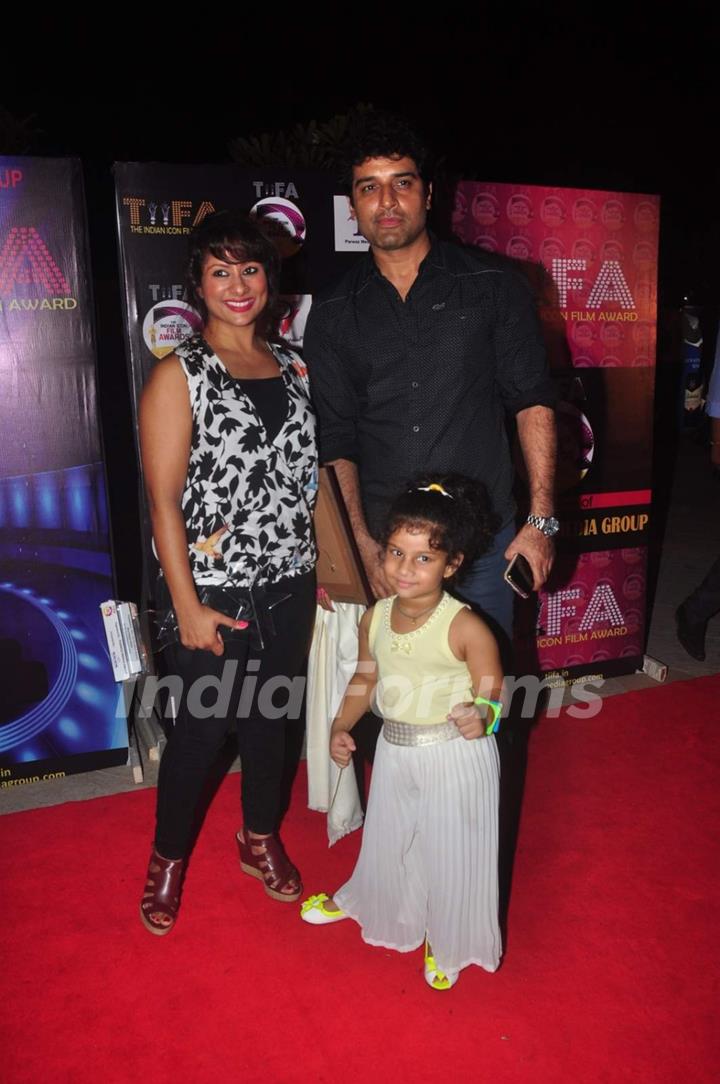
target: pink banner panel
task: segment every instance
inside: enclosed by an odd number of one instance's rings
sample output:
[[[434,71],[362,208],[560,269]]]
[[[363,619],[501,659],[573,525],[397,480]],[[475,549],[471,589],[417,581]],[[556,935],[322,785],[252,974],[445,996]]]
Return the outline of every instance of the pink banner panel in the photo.
[[[552,579],[553,590],[540,592],[535,628],[526,627],[518,638],[518,646],[525,660],[544,672],[597,666],[597,673],[603,673],[609,660],[635,659],[643,654],[644,638],[647,547],[631,547],[622,549],[593,551],[579,555],[565,553],[558,556]]]
[[[452,229],[462,241],[523,262],[536,288],[549,342],[566,339],[573,368],[601,367],[610,368],[654,365],[656,344],[657,266],[660,200],[659,196],[525,185],[460,182],[456,189]],[[567,348],[550,351],[552,367],[566,366]]]

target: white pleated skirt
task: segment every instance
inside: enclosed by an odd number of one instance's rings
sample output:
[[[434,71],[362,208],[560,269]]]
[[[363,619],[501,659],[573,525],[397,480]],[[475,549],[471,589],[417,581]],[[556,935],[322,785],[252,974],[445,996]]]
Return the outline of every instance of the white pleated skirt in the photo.
[[[423,746],[401,746],[388,743],[381,733],[377,745],[360,856],[350,880],[333,896],[339,906],[361,925],[363,939],[369,944],[407,952],[418,948],[428,936],[438,968],[444,971],[459,970],[473,963],[491,972],[497,969],[501,955],[501,940],[498,922],[498,829],[499,761],[495,740],[491,737],[468,741],[460,738]]]

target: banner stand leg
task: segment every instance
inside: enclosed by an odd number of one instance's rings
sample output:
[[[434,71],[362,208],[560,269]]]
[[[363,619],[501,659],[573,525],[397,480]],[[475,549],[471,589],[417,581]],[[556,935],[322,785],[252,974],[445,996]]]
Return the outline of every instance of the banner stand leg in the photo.
[[[129,729],[129,740],[128,763],[132,770],[133,780],[137,785],[144,782],[144,773],[136,736],[134,727]]]
[[[136,680],[135,679],[121,682],[128,732],[128,765],[132,768],[133,780],[136,784],[144,782],[144,773],[136,733],[136,719],[132,710],[135,697]]]
[[[135,709],[133,713],[133,724],[138,744],[147,754],[148,759],[155,762],[159,762],[164,748],[167,743],[166,735],[161,723],[157,703],[153,701],[152,706],[145,704],[142,688],[135,697]],[[174,726],[175,718],[174,701],[171,695],[169,703],[170,711]],[[149,677],[153,680],[155,675],[144,675],[139,679],[142,683]]]

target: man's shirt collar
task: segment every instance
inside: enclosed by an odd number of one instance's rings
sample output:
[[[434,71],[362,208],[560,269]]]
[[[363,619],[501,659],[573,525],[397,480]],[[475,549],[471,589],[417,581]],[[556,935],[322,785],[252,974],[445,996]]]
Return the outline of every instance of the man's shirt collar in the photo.
[[[446,270],[446,260],[442,245],[437,237],[432,231],[427,230],[430,243],[430,249],[419,265],[417,279],[426,274],[429,269]],[[387,279],[378,268],[371,248],[366,254],[362,284],[366,283],[369,278],[376,278],[382,280]]]

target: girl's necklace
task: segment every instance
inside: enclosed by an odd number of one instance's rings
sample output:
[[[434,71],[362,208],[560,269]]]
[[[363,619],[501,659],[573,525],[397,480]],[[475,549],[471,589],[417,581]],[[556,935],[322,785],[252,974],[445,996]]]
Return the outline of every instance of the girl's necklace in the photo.
[[[407,612],[401,606],[396,598],[395,604],[399,613],[416,624],[419,619],[435,610],[439,604],[440,600],[431,606],[414,615]]]

